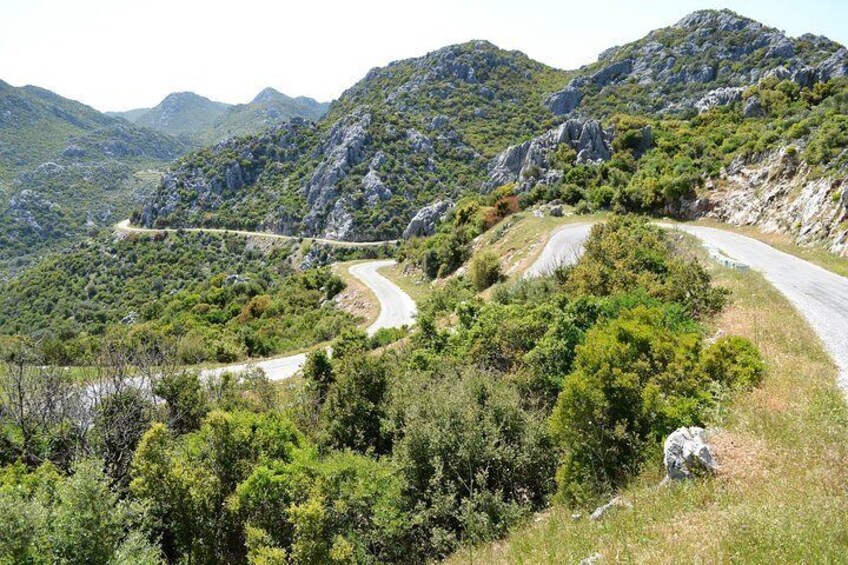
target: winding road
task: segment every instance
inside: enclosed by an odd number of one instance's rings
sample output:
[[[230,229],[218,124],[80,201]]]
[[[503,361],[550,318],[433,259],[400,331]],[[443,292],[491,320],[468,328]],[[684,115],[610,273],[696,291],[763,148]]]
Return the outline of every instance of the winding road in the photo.
[[[735,233],[714,228],[684,224],[659,224],[665,228],[678,229],[699,238],[707,248],[717,250],[759,272],[798,309],[819,336],[839,368],[838,382],[843,391],[848,395],[848,279],[774,248],[758,240]],[[558,266],[575,262],[581,253],[583,244],[591,228],[591,224],[577,224],[563,227],[554,232],[537,260],[527,271],[527,276],[537,276],[552,272]]]
[[[349,268],[350,274],[364,283],[374,294],[379,302],[380,312],[376,320],[367,329],[367,334],[372,335],[381,329],[399,327],[413,324],[417,309],[415,302],[394,283],[378,272],[379,269],[395,264],[395,260],[376,260],[356,264]],[[201,377],[216,377],[226,372],[237,373],[253,367],[262,369],[270,380],[280,380],[292,377],[305,364],[307,353],[291,355],[247,363],[224,366],[201,371]]]
[[[282,235],[271,232],[259,232],[218,228],[144,228],[130,225],[130,219],[126,219],[114,225],[116,232],[133,233],[145,233],[149,234],[185,232],[226,234],[294,241],[308,241],[340,247],[377,247],[396,244],[399,240],[364,241],[365,242],[348,241],[320,238]]]

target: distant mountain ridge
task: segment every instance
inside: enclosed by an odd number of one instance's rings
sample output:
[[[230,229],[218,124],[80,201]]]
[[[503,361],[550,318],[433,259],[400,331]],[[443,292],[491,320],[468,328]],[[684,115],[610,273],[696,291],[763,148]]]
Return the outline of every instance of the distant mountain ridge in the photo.
[[[269,87],[264,89],[248,103],[233,105],[215,101],[191,92],[171,93],[156,106],[148,109],[136,109],[123,112],[110,112],[109,115],[123,118],[134,123],[185,139],[200,145],[215,143],[236,135],[256,133],[265,128],[297,118],[313,121],[320,119],[329,107],[329,103],[320,103],[311,98],[301,96],[294,98]]]

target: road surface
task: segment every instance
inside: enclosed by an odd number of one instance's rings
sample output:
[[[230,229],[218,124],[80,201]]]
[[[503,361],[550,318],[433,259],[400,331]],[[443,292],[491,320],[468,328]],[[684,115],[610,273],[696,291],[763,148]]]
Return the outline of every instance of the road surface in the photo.
[[[766,280],[787,298],[807,320],[819,336],[839,368],[838,384],[848,395],[848,279],[842,277],[794,256],[780,251],[764,243],[737,233],[714,228],[684,224],[660,224],[666,228],[680,229],[697,237],[707,246],[716,249],[762,273]],[[537,276],[551,272],[560,265],[574,262],[578,257],[592,224],[568,225],[554,232],[539,257],[528,271],[528,276]]]
[[[375,322],[368,327],[367,331],[370,336],[384,328],[393,328],[412,325],[418,308],[412,298],[391,281],[379,273],[378,269],[396,264],[394,260],[379,260],[360,263],[349,268],[350,274],[363,282],[375,293],[380,305],[380,312]]]
[[[341,247],[377,247],[385,245],[395,244],[399,240],[392,240],[359,242],[328,239],[281,235],[270,232],[257,232],[218,228],[143,228],[130,225],[130,220],[126,219],[114,225],[115,231],[131,233],[146,233],[151,234],[183,231],[187,232],[229,234],[244,236],[297,241],[309,241]]]
[[[373,291],[380,305],[380,313],[375,322],[367,328],[368,335],[372,335],[380,329],[411,325],[417,312],[416,304],[408,295],[395,284],[376,271],[381,268],[393,265],[395,260],[377,260],[356,264],[349,269],[350,274],[360,280]],[[270,380],[280,380],[290,378],[303,366],[306,360],[306,353],[268,359],[249,363],[244,363],[202,370],[201,377],[216,377],[226,372],[237,373],[253,367],[262,369]]]

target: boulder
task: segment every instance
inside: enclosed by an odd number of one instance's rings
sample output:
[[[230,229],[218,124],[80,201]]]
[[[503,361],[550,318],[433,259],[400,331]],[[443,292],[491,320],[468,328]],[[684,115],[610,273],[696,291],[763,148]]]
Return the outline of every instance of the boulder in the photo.
[[[449,199],[435,202],[420,209],[411,220],[402,235],[405,239],[413,237],[420,237],[432,235],[435,231],[436,226],[453,207],[454,203]]]
[[[579,565],[593,565],[600,562],[602,559],[602,554],[596,552],[579,561]]]
[[[598,86],[603,87],[628,74],[632,71],[633,63],[632,59],[625,59],[611,64],[596,72],[590,77],[590,81]]]
[[[764,113],[759,97],[755,95],[748,98],[743,109],[743,113],[746,118],[754,118],[763,116]]]
[[[712,108],[724,106],[740,101],[742,98],[743,88],[739,87],[727,87],[715,89],[709,92],[697,102],[696,101],[695,106],[698,110],[702,114]]]
[[[249,278],[243,276],[239,274],[229,274],[224,280],[224,285],[229,286],[236,284],[249,282]]]
[[[375,205],[382,201],[388,200],[392,197],[392,193],[390,189],[386,187],[377,173],[374,169],[370,169],[363,179],[362,184],[365,198],[369,205]]]
[[[432,154],[434,151],[433,143],[429,138],[414,128],[407,130],[407,139],[410,143],[410,146],[413,152],[420,153]]]
[[[700,475],[714,473],[718,468],[711,451],[705,440],[705,430],[699,427],[681,427],[668,436],[664,444],[664,462],[667,473],[667,478],[673,480],[684,480]]]

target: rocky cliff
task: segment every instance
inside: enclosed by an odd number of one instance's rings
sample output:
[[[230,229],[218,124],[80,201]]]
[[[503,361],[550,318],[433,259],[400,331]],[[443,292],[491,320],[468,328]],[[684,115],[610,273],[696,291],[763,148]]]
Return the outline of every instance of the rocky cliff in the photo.
[[[709,189],[696,207],[696,214],[711,217],[736,225],[755,225],[765,232],[777,232],[789,234],[802,244],[822,244],[834,253],[848,257],[848,167],[840,166],[825,169],[825,174],[802,161],[797,147],[790,146],[749,160],[739,159],[721,173],[719,177],[707,185]]]

